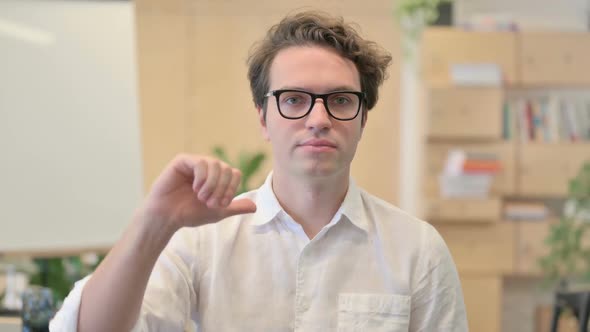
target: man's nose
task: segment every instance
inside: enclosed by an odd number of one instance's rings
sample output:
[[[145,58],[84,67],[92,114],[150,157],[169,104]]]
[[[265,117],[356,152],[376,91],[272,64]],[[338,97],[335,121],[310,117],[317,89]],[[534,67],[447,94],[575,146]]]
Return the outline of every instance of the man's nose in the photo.
[[[321,99],[316,99],[312,107],[312,109],[306,118],[306,124],[309,129],[313,129],[320,130],[327,128],[331,128],[332,124],[332,120],[324,103]]]

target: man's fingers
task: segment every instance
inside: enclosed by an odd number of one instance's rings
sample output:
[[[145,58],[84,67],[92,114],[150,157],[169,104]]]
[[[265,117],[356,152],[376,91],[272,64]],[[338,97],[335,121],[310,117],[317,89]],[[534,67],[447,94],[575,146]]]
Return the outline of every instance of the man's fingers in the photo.
[[[236,193],[241,180],[241,173],[240,171],[236,169],[232,169],[232,176],[231,181],[225,191],[223,200],[223,206],[226,206],[230,204]]]
[[[207,178],[207,169],[208,169],[206,160],[200,159],[192,164],[193,168],[193,177],[194,175],[193,184],[193,191],[198,194],[200,190],[204,184]]]
[[[210,207],[216,207],[223,206],[224,197],[226,190],[232,179],[232,169],[224,163],[221,167],[220,174],[216,185],[213,194],[208,198],[207,205]]]
[[[217,185],[220,174],[221,168],[220,164],[217,160],[212,162],[208,163],[207,170],[207,177],[204,184],[201,188],[198,193],[198,198],[200,201],[205,203],[208,199],[213,193]]]
[[[231,202],[229,206],[223,210],[223,218],[235,215],[253,213],[255,212],[257,208],[255,203],[249,199],[238,199]]]

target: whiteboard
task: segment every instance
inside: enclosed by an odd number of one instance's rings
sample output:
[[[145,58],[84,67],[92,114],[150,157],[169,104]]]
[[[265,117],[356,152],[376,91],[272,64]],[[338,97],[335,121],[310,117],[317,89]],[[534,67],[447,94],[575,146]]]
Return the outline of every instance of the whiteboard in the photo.
[[[143,197],[139,122],[137,99],[134,15],[132,2],[0,0],[0,252],[75,250],[79,248],[111,246],[129,222],[134,210]]]

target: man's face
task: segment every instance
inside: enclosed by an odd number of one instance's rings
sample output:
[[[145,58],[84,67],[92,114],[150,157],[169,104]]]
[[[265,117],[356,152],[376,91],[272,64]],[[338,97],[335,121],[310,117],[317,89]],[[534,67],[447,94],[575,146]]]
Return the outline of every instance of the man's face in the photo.
[[[343,121],[332,118],[327,112],[321,99],[317,99],[310,113],[304,118],[293,120],[283,118],[277,108],[276,96],[267,97],[266,122],[263,118],[263,112],[258,109],[264,137],[272,144],[275,171],[285,172],[297,176],[315,176],[347,175],[362,133],[362,109],[354,120]],[[270,70],[270,90],[285,89],[295,89],[320,94],[343,90],[361,91],[359,74],[353,62],[342,57],[332,50],[315,46],[283,48],[276,56]]]

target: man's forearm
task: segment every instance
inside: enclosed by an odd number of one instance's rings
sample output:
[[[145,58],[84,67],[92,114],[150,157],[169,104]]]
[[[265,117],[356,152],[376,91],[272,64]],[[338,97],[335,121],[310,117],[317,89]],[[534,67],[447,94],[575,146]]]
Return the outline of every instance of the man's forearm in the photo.
[[[82,295],[78,320],[78,332],[129,331],[137,321],[140,311],[143,298],[151,272],[160,254],[170,239],[175,230],[164,223],[146,219],[142,213],[137,213],[133,221],[85,286]]]

